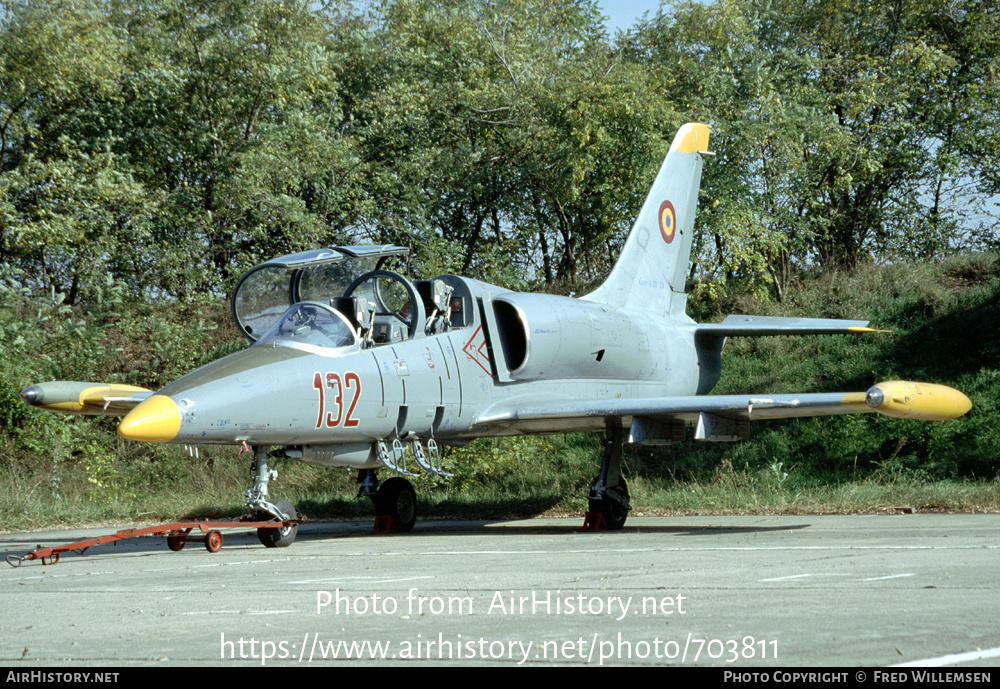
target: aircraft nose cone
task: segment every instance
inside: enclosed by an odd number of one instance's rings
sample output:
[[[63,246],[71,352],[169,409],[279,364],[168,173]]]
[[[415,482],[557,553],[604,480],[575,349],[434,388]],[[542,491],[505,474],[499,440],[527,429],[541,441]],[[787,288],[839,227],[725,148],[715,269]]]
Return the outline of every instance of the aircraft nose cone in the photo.
[[[138,405],[123,419],[118,428],[118,433],[128,439],[147,442],[168,442],[176,436],[180,429],[181,418],[180,411],[177,405],[171,398],[164,395],[153,395]]]

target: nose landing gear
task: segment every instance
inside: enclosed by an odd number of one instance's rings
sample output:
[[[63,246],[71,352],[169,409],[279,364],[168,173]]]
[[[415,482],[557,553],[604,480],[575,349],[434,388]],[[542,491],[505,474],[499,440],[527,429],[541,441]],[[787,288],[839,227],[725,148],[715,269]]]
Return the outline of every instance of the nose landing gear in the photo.
[[[268,501],[268,484],[270,480],[277,478],[277,471],[269,470],[267,465],[268,453],[265,448],[253,447],[254,460],[251,466],[253,482],[250,488],[245,492],[246,504],[257,519],[262,521],[270,519],[282,522],[298,518],[297,511],[290,502],[284,500]],[[266,547],[287,547],[293,543],[297,535],[298,523],[276,528],[259,528],[257,532],[260,542]]]

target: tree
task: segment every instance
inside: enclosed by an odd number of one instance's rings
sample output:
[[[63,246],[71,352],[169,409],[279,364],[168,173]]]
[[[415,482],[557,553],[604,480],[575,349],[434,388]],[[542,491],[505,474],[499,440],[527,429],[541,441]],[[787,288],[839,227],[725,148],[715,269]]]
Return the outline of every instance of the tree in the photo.
[[[0,30],[3,34],[0,109],[0,216],[3,259],[21,266],[26,284],[86,295],[88,281],[106,274],[128,283],[137,299],[165,296],[189,299],[198,294],[223,294],[248,265],[265,257],[325,242],[333,232],[327,219],[343,211],[344,194],[329,181],[342,162],[336,129],[342,118],[326,50],[328,18],[301,2],[272,3],[261,0],[185,3],[168,0],[45,0],[7,3]]]
[[[714,140],[722,170],[709,169],[707,178],[710,197],[717,187],[736,197],[745,211],[733,212],[731,198],[713,198],[701,226],[702,265],[727,278],[750,275],[765,265],[779,296],[790,266],[817,264],[826,269],[850,268],[865,259],[938,256],[963,239],[960,210],[943,206],[946,179],[975,175],[986,181],[996,138],[990,134],[996,115],[996,14],[986,3],[939,0],[887,0],[859,5],[841,0],[811,0],[806,2],[725,0],[710,6],[683,5],[642,25],[632,41],[631,55],[658,64],[663,87],[671,87],[684,110],[707,118],[716,128]],[[977,151],[967,144],[970,136],[985,144]]]
[[[125,48],[123,38],[97,3],[62,1],[36,3],[8,0],[0,16],[0,261],[19,268],[23,283],[37,288],[64,292],[72,304],[94,279],[103,280],[103,272],[112,269],[129,237],[143,233],[146,195],[122,167],[122,161],[114,149],[117,136],[112,126],[100,126],[107,112],[118,106],[118,83]]]
[[[322,217],[327,211],[324,180],[337,157],[327,133],[340,119],[326,51],[324,18],[300,2],[273,3],[254,0],[184,3],[162,0],[154,4],[119,2],[114,17],[133,39],[124,112],[129,124],[124,145],[140,179],[162,192],[161,213],[156,217],[149,248],[170,255],[157,265],[161,290],[178,295],[206,291],[224,291],[253,261],[320,243],[327,233]]]
[[[663,144],[651,136],[660,100],[648,98],[641,67],[623,63],[609,47],[595,3],[589,1],[565,2],[537,0],[515,3],[457,0],[430,3],[399,0],[380,4],[365,33],[351,32],[340,51],[357,61],[348,72],[363,75],[344,96],[372,199],[363,226],[381,241],[415,239],[415,248],[428,260],[424,246],[461,257],[450,265],[504,285],[543,280],[551,289],[576,290],[605,273],[639,206]]]

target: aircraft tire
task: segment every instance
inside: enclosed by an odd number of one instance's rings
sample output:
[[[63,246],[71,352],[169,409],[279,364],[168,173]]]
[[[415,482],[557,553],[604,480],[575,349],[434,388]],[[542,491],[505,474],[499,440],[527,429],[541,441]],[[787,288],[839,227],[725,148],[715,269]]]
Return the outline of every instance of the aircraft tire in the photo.
[[[389,515],[392,519],[392,530],[399,532],[408,532],[413,528],[416,519],[417,503],[415,491],[411,483],[406,479],[399,477],[393,477],[380,484],[375,497],[376,515]]]
[[[260,542],[266,547],[277,548],[290,546],[294,541],[297,535],[298,524],[279,528],[259,528],[257,532]],[[283,500],[277,500],[272,503],[286,518],[291,519],[297,516],[296,510],[290,502]]]
[[[622,529],[626,522],[628,510],[615,501],[610,499],[605,498],[603,499],[589,499],[589,508],[591,512],[600,512],[604,519],[605,524],[608,530],[618,530]],[[625,479],[621,478],[619,484],[612,489],[627,500],[629,496],[627,485]]]

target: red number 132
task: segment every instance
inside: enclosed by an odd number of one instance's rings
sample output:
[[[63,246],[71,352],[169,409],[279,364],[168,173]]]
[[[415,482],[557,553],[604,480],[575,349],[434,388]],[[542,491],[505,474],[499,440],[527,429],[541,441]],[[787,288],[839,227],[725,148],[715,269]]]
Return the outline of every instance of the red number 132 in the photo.
[[[341,426],[346,427],[357,427],[360,421],[352,416],[361,394],[361,384],[359,376],[354,372],[345,373],[342,380],[340,374],[333,372],[326,373],[325,377],[317,371],[314,375],[313,387],[319,394],[319,410],[316,428]],[[336,409],[336,415],[332,412],[326,413],[324,418],[326,395],[324,390],[328,387],[336,387],[334,402]],[[344,397],[345,389],[354,391],[345,415],[344,408]]]

